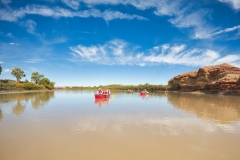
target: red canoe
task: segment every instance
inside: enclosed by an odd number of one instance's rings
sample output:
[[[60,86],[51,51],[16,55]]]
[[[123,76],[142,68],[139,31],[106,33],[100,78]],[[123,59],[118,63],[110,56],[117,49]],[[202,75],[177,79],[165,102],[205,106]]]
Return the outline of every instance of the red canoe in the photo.
[[[140,92],[140,96],[143,96],[148,94],[145,92]]]
[[[106,98],[110,98],[110,94],[104,94],[100,95],[98,94],[93,95],[95,96],[95,99],[101,99]]]

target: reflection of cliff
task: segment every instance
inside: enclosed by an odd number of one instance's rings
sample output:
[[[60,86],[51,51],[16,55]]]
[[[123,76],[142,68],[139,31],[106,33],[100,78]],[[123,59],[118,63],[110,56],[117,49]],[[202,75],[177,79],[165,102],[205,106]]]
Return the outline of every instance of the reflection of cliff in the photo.
[[[26,107],[26,105],[23,105],[20,100],[17,100],[17,103],[12,109],[13,114],[18,115],[19,115],[24,112],[24,111]]]
[[[240,121],[240,100],[238,97],[232,96],[226,96],[204,95],[187,94],[175,93],[170,93],[172,94],[168,94],[168,101],[174,106],[179,109],[181,109],[190,113],[196,114],[199,117],[203,119],[212,120],[217,123],[226,124],[230,123],[234,121]]]

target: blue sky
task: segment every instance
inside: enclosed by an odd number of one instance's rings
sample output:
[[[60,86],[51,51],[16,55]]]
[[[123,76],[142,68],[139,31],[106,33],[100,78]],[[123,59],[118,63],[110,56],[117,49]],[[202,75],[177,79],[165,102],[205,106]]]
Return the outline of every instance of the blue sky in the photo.
[[[94,86],[112,84],[135,85],[148,83],[153,84],[167,84],[168,80],[179,74],[198,69],[203,66],[227,63],[240,67],[240,0],[119,0],[0,0],[0,62],[3,69],[0,79],[15,79],[11,74],[12,68],[18,67],[25,71],[26,75],[22,80],[31,80],[31,74],[36,71],[55,82],[57,86]]]

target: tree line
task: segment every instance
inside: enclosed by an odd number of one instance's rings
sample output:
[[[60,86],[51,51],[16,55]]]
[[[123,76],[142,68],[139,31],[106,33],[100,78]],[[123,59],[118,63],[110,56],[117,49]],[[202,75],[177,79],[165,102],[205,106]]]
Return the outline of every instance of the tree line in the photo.
[[[67,86],[66,89],[71,90],[96,90],[100,88],[103,89],[107,89],[107,88],[111,90],[126,91],[129,89],[135,91],[140,91],[144,89],[146,89],[148,91],[164,91],[169,89],[171,88],[167,85],[157,85],[146,83],[145,84],[133,85],[129,85],[113,84],[107,85],[91,86],[73,86],[71,87]]]
[[[11,76],[12,74],[16,79],[17,84],[15,84],[10,80],[2,80],[0,86],[0,90],[8,90],[23,89],[27,90],[40,89],[45,89],[43,88],[50,89],[48,90],[54,89],[55,82],[51,82],[48,78],[45,78],[43,74],[39,74],[38,72],[33,72],[31,76],[31,82],[28,82],[28,80],[25,80],[23,83],[21,80],[22,78],[26,76],[26,75],[22,69],[17,67],[15,68],[13,68],[11,72]],[[0,63],[0,75],[2,71],[2,67]]]

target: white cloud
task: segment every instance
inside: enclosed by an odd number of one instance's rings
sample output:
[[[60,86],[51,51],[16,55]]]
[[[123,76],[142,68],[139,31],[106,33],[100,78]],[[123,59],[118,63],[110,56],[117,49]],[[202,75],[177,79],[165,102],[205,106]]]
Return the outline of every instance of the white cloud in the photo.
[[[212,63],[218,58],[220,57],[219,53],[216,52],[211,50],[192,49],[188,49],[185,45],[174,45],[170,47],[169,48],[169,49],[164,52],[152,52],[152,55],[146,56],[143,57],[143,61],[144,61],[147,63],[161,64],[162,63],[172,64],[176,64],[192,66],[199,66],[208,65]]]
[[[240,59],[240,55],[236,54],[229,55],[225,56],[222,56],[216,51],[209,49],[190,48],[183,44],[165,44],[160,46],[156,46],[151,49],[147,50],[144,52],[137,51],[134,46],[122,40],[116,39],[105,43],[107,44],[92,46],[87,46],[79,45],[75,47],[69,47],[72,52],[73,59],[70,61],[77,62],[83,62],[94,63],[102,65],[133,65],[144,66],[148,65],[171,64],[175,64],[191,66],[203,66],[212,64],[227,63],[234,64],[238,63]]]
[[[147,19],[141,16],[127,14],[117,11],[111,11],[107,10],[103,12],[100,12],[102,11],[96,9],[92,9],[80,11],[73,11],[66,9],[58,7],[55,7],[51,8],[46,6],[36,5],[29,5],[24,8],[20,8],[19,10],[10,10],[8,9],[0,10],[0,20],[10,21],[11,22],[18,21],[18,19],[22,18],[27,14],[31,15],[35,15],[34,14],[43,16],[56,18],[65,17],[78,17],[85,18],[89,17],[102,18],[106,20],[107,21],[115,19],[126,19],[130,20],[132,19],[145,20]]]
[[[239,25],[229,28],[224,29],[216,32],[211,35],[216,35],[224,33],[231,32],[235,30],[240,30],[240,25]]]
[[[169,22],[173,24],[175,26],[179,28],[189,28],[193,31],[191,37],[195,39],[206,39],[211,38],[211,33],[215,31],[216,30],[214,26],[210,25],[208,21],[207,20],[209,14],[207,9],[200,9],[196,8],[196,4],[193,3],[195,2],[190,2],[182,0],[147,0],[149,1],[143,0],[75,0],[74,2],[79,4],[80,3],[84,3],[90,6],[90,7],[103,4],[106,5],[117,5],[121,4],[126,5],[131,5],[141,10],[145,10],[150,8],[154,9],[154,14],[158,15],[159,16],[169,16]],[[67,3],[70,7],[72,1],[68,0],[63,0],[66,5]]]
[[[11,70],[7,68],[8,69],[3,69],[3,73],[7,73],[11,72]]]
[[[46,60],[40,59],[34,58],[36,59],[29,59],[23,62],[30,63],[41,63],[45,61]]]
[[[18,43],[10,42],[9,45],[20,45]]]
[[[79,0],[62,0],[63,4],[64,2],[65,4],[73,9],[77,10],[78,9],[80,5]]]
[[[31,20],[27,20],[25,23],[26,29],[27,27],[27,32],[29,32],[31,34],[35,34],[35,30],[36,26],[37,25],[35,21]]]
[[[39,72],[39,70],[33,67],[29,67],[32,71]]]
[[[168,16],[170,23],[179,28],[190,28],[192,32],[190,32],[192,38],[197,39],[204,39],[211,38],[212,33],[216,30],[214,26],[210,25],[207,19],[208,15],[208,11],[203,9],[196,8],[195,4],[191,3],[187,3],[183,0],[147,0],[149,1],[143,0],[62,0],[63,3],[70,7],[74,9],[75,11],[70,10],[58,7],[50,7],[38,5],[29,5],[24,8],[17,10],[0,10],[0,20],[12,21],[16,21],[21,18],[22,18],[27,14],[33,14],[56,18],[65,17],[78,17],[85,18],[89,17],[102,18],[107,21],[110,21],[116,19],[127,19],[129,20],[134,19],[143,20],[147,20],[147,18],[138,15],[130,14],[123,13],[119,11],[112,11],[108,10],[102,11],[95,9],[91,9],[79,11],[78,9],[81,3],[87,5],[92,8],[97,5],[117,5],[121,4],[126,5],[131,5],[135,7],[140,10],[154,9],[153,13],[159,16]]]
[[[18,19],[23,18],[25,16],[25,12],[24,11],[20,9],[20,10],[4,9],[0,9],[0,20],[12,22],[18,21]]]
[[[193,39],[206,39],[211,38],[211,33],[215,31],[216,29],[216,28],[209,24],[207,19],[208,11],[208,10],[201,9],[190,11],[189,7],[187,7],[185,8],[178,12],[180,13],[175,13],[175,15],[173,18],[169,19],[169,22],[179,28],[192,28],[193,34],[191,35]]]
[[[213,64],[218,64],[225,63],[234,64],[232,65],[240,67],[240,55],[228,55],[226,56],[216,60],[217,61]]]
[[[219,0],[220,2],[227,3],[231,5],[232,8],[233,6],[233,9],[238,10],[240,9],[240,1],[238,0]]]
[[[10,32],[5,35],[8,37],[13,37],[12,34],[12,32],[11,34]]]
[[[7,5],[11,3],[11,0],[0,0],[0,1],[3,5]]]
[[[131,54],[132,51],[128,48],[129,44],[123,41],[118,39],[113,39],[115,40],[110,41],[103,45],[92,46],[88,47],[81,45],[79,45],[75,47],[70,47],[71,52],[72,51],[75,58],[73,61],[77,60],[76,59],[77,54],[81,60],[82,61],[96,63],[104,65],[127,65],[127,64],[131,65],[132,63],[136,63],[135,61],[134,57]],[[129,53],[129,55],[124,54],[126,53]]]

